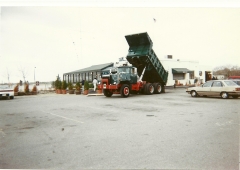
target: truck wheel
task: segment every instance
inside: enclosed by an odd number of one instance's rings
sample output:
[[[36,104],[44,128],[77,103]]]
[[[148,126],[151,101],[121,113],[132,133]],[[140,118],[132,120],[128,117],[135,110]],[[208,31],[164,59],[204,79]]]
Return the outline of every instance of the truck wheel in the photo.
[[[124,97],[128,97],[130,92],[129,85],[125,84],[123,85],[122,85],[121,89],[120,93],[121,91],[121,96]]]
[[[145,94],[150,95],[154,93],[154,88],[153,84],[149,83],[147,83],[145,89]]]
[[[10,99],[14,99],[14,96],[10,96]]]
[[[108,90],[104,89],[103,91],[105,96],[107,97],[111,97],[113,93]]]
[[[148,94],[148,93],[147,90],[148,92],[148,87],[149,83],[146,83],[143,88],[143,94]]]
[[[154,83],[154,93],[156,94],[160,94],[162,91],[162,87],[160,83]]]

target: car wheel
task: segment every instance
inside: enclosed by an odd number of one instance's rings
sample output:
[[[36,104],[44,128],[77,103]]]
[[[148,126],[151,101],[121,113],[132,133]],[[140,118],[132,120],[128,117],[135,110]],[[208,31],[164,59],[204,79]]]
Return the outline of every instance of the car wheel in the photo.
[[[221,95],[222,98],[225,99],[229,98],[229,96],[227,92],[222,92]]]
[[[198,95],[196,91],[191,91],[191,96],[193,97],[197,97]]]

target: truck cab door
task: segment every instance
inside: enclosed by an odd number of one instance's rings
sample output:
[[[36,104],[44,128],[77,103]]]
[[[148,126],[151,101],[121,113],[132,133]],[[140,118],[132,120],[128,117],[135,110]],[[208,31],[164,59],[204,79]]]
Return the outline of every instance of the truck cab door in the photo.
[[[137,82],[137,72],[136,68],[132,67],[134,68],[131,68],[130,73],[130,84],[136,84]]]

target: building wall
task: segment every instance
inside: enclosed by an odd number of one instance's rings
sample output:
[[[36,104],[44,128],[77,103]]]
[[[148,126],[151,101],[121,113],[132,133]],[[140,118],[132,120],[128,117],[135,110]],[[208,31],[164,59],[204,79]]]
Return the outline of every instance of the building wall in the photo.
[[[198,61],[186,61],[170,59],[162,59],[160,61],[165,69],[168,73],[168,80],[166,85],[169,86],[173,86],[175,83],[176,79],[176,75],[173,75],[172,70],[174,68],[186,68],[189,70],[194,71],[190,73],[183,73],[182,77],[184,78],[177,79],[178,83],[185,85],[194,84],[194,79],[196,78],[198,79],[198,83],[204,83],[208,78],[212,79],[212,73],[213,67],[209,66],[200,65]],[[71,81],[71,82],[75,83],[79,81],[80,83],[83,79],[85,80],[90,81],[91,83],[95,76],[99,82],[101,79],[101,71],[97,70],[93,71],[81,73],[67,73],[63,75],[63,80],[66,80],[67,82]],[[119,63],[114,65],[117,66],[121,62],[117,62]],[[202,74],[199,74],[200,70]]]
[[[99,82],[101,78],[101,72],[99,71],[90,71],[92,72],[76,73],[68,73],[63,75],[63,80],[66,80],[67,83],[71,81],[73,83],[82,82],[80,81],[85,80],[91,82],[92,82],[95,77],[96,77]]]
[[[162,59],[164,60],[160,60],[166,71],[168,71],[168,77],[167,86],[172,86],[176,83],[175,82],[174,76],[172,72],[172,68],[187,68],[187,69],[195,72],[191,73],[183,73],[183,79],[178,80],[178,83],[185,85],[194,84],[194,79],[197,78],[199,83],[204,83],[207,79],[207,75],[211,76],[212,72],[212,67],[210,66],[206,66],[200,65],[198,61],[185,61],[169,59]],[[203,74],[199,74],[199,71],[203,72],[201,73]],[[206,73],[211,73],[209,74]]]
[[[219,80],[223,80],[227,78],[226,77],[225,75],[212,75]]]

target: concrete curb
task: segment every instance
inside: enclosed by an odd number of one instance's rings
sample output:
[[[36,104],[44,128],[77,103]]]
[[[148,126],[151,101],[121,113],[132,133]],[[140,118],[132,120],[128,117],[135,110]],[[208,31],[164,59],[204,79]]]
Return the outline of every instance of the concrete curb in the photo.
[[[187,88],[194,87],[196,86],[175,86],[175,88]],[[174,89],[174,86],[165,86],[166,89]]]
[[[97,93],[95,94],[89,94],[86,96],[103,96],[103,93]]]

